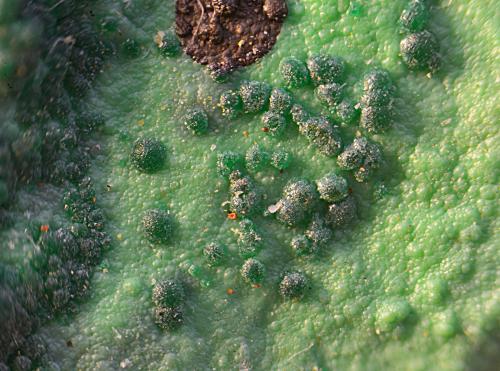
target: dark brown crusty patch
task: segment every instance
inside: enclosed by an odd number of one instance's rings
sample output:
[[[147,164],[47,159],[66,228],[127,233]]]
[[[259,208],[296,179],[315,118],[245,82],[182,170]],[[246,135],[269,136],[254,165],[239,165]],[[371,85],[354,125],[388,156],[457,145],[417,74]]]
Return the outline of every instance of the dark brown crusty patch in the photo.
[[[204,65],[208,65],[211,70],[217,73],[225,73],[238,67],[251,64],[266,54],[273,47],[280,32],[282,24],[287,14],[286,0],[177,0],[176,7],[176,31],[185,52],[197,62]]]

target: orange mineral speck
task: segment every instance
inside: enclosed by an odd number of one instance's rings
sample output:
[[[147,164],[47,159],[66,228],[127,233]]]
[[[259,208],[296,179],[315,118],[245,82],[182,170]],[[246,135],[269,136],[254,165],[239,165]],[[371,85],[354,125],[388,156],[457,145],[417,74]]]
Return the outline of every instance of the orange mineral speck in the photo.
[[[228,288],[226,291],[228,295],[232,295],[235,294],[235,290],[231,288]]]
[[[233,220],[237,219],[237,214],[233,212],[234,213],[230,213],[226,216],[230,219]]]
[[[41,225],[40,227],[40,231],[45,233],[48,232],[49,229],[49,225]]]

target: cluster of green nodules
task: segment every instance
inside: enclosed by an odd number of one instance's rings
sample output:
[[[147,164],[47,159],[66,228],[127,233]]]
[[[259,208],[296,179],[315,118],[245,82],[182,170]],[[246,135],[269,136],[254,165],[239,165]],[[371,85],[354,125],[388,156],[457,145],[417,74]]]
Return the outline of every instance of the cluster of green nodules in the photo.
[[[285,170],[290,166],[291,160],[291,155],[287,152],[281,149],[277,149],[271,152],[271,153],[258,144],[253,144],[247,151],[245,157],[246,170],[253,172],[258,172],[262,170],[267,166],[271,166],[281,171]]]
[[[9,95],[16,99],[14,109],[6,115],[9,119],[0,124],[0,204],[6,204],[14,210],[27,199],[34,196],[31,191],[19,198],[14,195],[17,189],[36,184],[50,192],[39,198],[31,205],[26,230],[22,233],[32,247],[14,266],[8,261],[0,263],[0,289],[3,307],[0,323],[0,332],[8,335],[0,343],[1,358],[13,370],[58,367],[51,360],[40,337],[31,334],[52,317],[66,311],[74,311],[76,302],[88,295],[93,268],[100,262],[103,253],[112,243],[105,229],[104,214],[98,202],[92,181],[87,175],[94,152],[99,149],[92,136],[105,124],[105,117],[84,99],[102,69],[106,58],[113,54],[117,45],[113,40],[103,37],[103,30],[95,24],[91,16],[95,4],[68,0],[60,2],[54,7],[40,11],[48,2],[25,2],[2,0],[0,6],[0,97],[4,97],[4,81],[9,87]],[[52,208],[52,201],[57,201],[59,205]],[[25,51],[31,56],[27,59],[23,58]],[[0,369],[8,368],[1,361]],[[44,40],[38,49],[38,40]],[[4,152],[5,143],[10,148]],[[62,216],[63,208],[68,218]]]
[[[379,146],[363,137],[357,138],[338,156],[337,162],[340,168],[344,170],[354,170],[355,179],[359,182],[364,182],[368,180],[376,169],[380,167],[382,160],[382,154]]]
[[[297,256],[305,256],[314,254],[332,238],[332,229],[344,227],[350,223],[356,216],[356,204],[353,197],[349,195],[349,190],[347,180],[338,174],[330,173],[316,181],[316,185],[305,179],[290,181],[283,190],[282,198],[268,210],[274,214],[279,221],[291,227],[298,227],[307,226],[305,232],[294,237],[291,242],[291,247]]]
[[[284,150],[278,149],[270,152],[258,144],[253,144],[247,151],[244,156],[236,152],[230,151],[225,151],[218,154],[216,164],[218,174],[227,178],[235,171],[243,172],[247,170],[250,172],[258,172],[264,170],[268,165],[278,170],[283,171],[289,167],[292,159],[290,154]]]
[[[400,24],[402,31],[408,35],[400,42],[400,49],[403,60],[410,69],[419,70],[426,70],[432,72],[436,71],[440,68],[441,59],[439,52],[439,45],[434,35],[427,29],[427,25],[429,18],[429,5],[427,0],[411,0],[402,13],[400,19]]]
[[[362,137],[357,139],[345,148],[338,127],[326,116],[312,114],[296,102],[287,88],[299,88],[311,85],[315,86],[315,94],[319,101],[325,105],[337,120],[343,123],[353,123],[359,115],[359,107],[362,107],[361,126],[369,132],[381,132],[391,123],[394,88],[388,73],[378,69],[372,70],[365,76],[363,97],[360,106],[345,98],[345,83],[346,64],[342,58],[329,55],[315,55],[305,63],[293,57],[285,58],[279,66],[286,88],[273,88],[267,84],[255,81],[244,81],[239,88],[226,91],[220,97],[219,103],[223,116],[234,118],[243,113],[256,113],[267,111],[262,116],[263,131],[278,138],[285,132],[289,120],[297,125],[299,133],[303,135],[323,154],[330,157],[336,156],[340,170],[354,171],[354,178],[360,182],[365,182],[381,164],[382,158],[378,145]],[[285,186],[281,199],[265,211],[264,215],[274,214],[279,221],[293,228],[305,228],[291,240],[291,247],[297,256],[313,255],[332,238],[334,229],[346,226],[356,217],[356,203],[350,192],[346,178],[336,173],[330,173],[313,183],[305,179],[292,180]],[[244,279],[253,284],[259,284],[265,273],[264,265],[256,258],[262,247],[262,238],[249,218],[262,212],[262,195],[246,172],[260,172],[269,164],[282,171],[290,165],[290,156],[286,152],[279,150],[270,153],[259,144],[253,144],[244,156],[232,151],[226,151],[218,154],[216,164],[219,175],[228,178],[231,197],[224,205],[227,214],[234,213],[233,218],[242,218],[237,232],[239,253],[246,261],[241,270]],[[304,288],[306,280],[302,274],[295,272],[291,276],[284,278],[279,291],[286,297],[301,297],[291,287]],[[214,242],[205,248],[204,253],[211,266],[221,260],[222,253]]]
[[[154,322],[162,329],[171,331],[176,329],[182,325],[184,320],[182,307],[185,297],[184,289],[182,285],[178,280],[172,279],[165,279],[156,283],[152,291],[152,299],[154,306]]]

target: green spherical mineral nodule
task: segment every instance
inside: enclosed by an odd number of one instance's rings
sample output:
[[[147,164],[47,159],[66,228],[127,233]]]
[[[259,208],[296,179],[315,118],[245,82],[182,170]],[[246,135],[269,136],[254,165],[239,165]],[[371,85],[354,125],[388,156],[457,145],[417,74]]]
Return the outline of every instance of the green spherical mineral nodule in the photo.
[[[155,322],[161,329],[165,330],[172,331],[180,327],[183,323],[184,319],[182,310],[178,307],[156,307],[154,311],[154,318]]]
[[[243,219],[239,224],[238,237],[237,243],[238,243],[239,252],[240,256],[246,259],[256,256],[260,251],[262,247],[262,237],[258,233],[254,224],[251,220],[247,219]]]
[[[268,105],[271,92],[271,88],[269,84],[263,82],[255,81],[246,81],[241,84],[239,92],[243,103],[243,108],[246,113],[256,113],[264,111]]]
[[[265,113],[262,117],[262,121],[263,127],[266,131],[268,133],[273,136],[279,136],[283,134],[286,128],[287,124],[285,117],[281,114],[273,111],[270,111]]]
[[[359,110],[356,105],[352,102],[348,100],[344,100],[335,106],[335,113],[337,120],[344,124],[352,124],[359,116]]]
[[[172,236],[174,225],[173,217],[171,215],[168,211],[157,209],[153,209],[148,211],[144,214],[142,222],[144,231],[147,238],[150,242],[155,243],[165,243],[169,242]]]
[[[300,272],[286,272],[283,276],[279,285],[279,291],[282,296],[287,299],[299,299],[303,297],[308,286],[308,280],[304,274]]]
[[[358,182],[363,182],[367,180],[375,170],[380,167],[382,160],[382,153],[379,146],[375,143],[370,141],[363,137],[355,139],[352,144],[345,148],[343,152],[337,157],[337,163],[342,170],[356,170],[355,177]]]
[[[313,244],[305,235],[298,235],[293,238],[290,245],[297,256],[307,256],[311,255],[315,253],[317,249],[317,245]]]
[[[258,144],[254,144],[247,150],[245,158],[247,170],[258,171],[263,169],[267,165],[269,161],[269,157],[268,153],[261,148]]]
[[[284,187],[283,192],[283,198],[295,203],[299,204],[303,207],[310,210],[314,207],[318,198],[318,194],[313,184],[305,179],[298,179],[300,180],[290,182]]]
[[[290,165],[291,161],[291,157],[289,153],[285,151],[281,150],[275,150],[271,155],[270,164],[275,168],[281,171],[287,169]]]
[[[139,138],[134,144],[131,155],[131,160],[135,167],[146,173],[153,173],[162,169],[165,164],[167,156],[167,151],[165,145],[161,142],[155,139],[149,138]]]
[[[304,125],[311,116],[302,105],[298,104],[293,104],[291,109],[290,112],[292,117],[292,121],[297,125],[300,127],[300,126]]]
[[[297,88],[305,86],[309,83],[309,72],[305,63],[298,59],[294,57],[289,57],[282,60],[279,67],[280,72],[285,83],[288,87],[293,88]]]
[[[299,125],[299,132],[303,135],[313,144],[317,147],[318,151],[326,156],[334,156],[340,153],[342,149],[342,140],[339,132],[330,122],[326,117],[319,116],[315,117],[311,117]]]
[[[152,299],[154,304],[159,307],[175,307],[179,305],[183,302],[184,298],[184,291],[182,286],[177,280],[167,279],[157,282],[153,289],[152,294]]]
[[[320,247],[325,246],[330,240],[333,234],[332,230],[327,226],[325,220],[320,214],[315,214],[312,221],[309,225],[305,233],[306,237],[309,239],[316,249]]]
[[[335,83],[331,83],[327,84],[319,85],[315,90],[315,94],[319,101],[329,107],[334,107],[342,100],[343,94],[343,86],[339,84]]]
[[[290,226],[296,226],[305,222],[308,217],[313,210],[317,203],[318,195],[313,184],[303,178],[299,180],[289,182],[284,188],[282,198],[278,203],[277,218],[281,222]]]
[[[219,100],[219,106],[222,111],[222,115],[231,119],[236,117],[242,109],[242,100],[238,92],[234,90],[229,90],[222,93]]]
[[[355,200],[351,195],[343,200],[336,203],[330,204],[325,219],[326,223],[333,228],[343,227],[353,221],[356,216],[357,209]]]
[[[347,197],[348,193],[348,184],[346,179],[341,176],[334,174],[328,174],[322,178],[317,181],[317,188],[321,199],[322,199],[328,202],[337,202]]]
[[[339,83],[343,82],[345,71],[345,63],[342,58],[329,55],[316,55],[308,58],[307,64],[310,74],[312,80],[316,85],[335,83]]]
[[[403,11],[400,17],[399,21],[401,26],[405,31],[414,32],[422,31],[425,27],[428,21],[429,17],[429,10],[425,0],[411,0],[407,6]]]
[[[403,60],[409,69],[420,70],[428,70],[433,72],[439,69],[440,64],[439,45],[434,35],[428,31],[425,30],[420,32],[411,34],[409,35],[400,42],[400,49]]]
[[[208,117],[204,109],[200,107],[195,107],[188,109],[184,117],[184,124],[188,130],[190,130],[193,134],[198,135],[205,134],[208,129]]]
[[[273,88],[270,98],[269,107],[270,111],[275,112],[281,115],[287,115],[289,114],[293,104],[293,99],[290,93],[283,89],[279,88]]]
[[[205,257],[207,261],[209,266],[215,266],[220,265],[220,264],[224,259],[226,252],[226,250],[224,246],[218,243],[214,242],[212,242],[205,246],[203,250],[203,254]]]
[[[246,260],[243,265],[241,269],[241,274],[244,280],[250,283],[255,284],[261,283],[264,278],[265,274],[265,267],[261,262],[253,258],[249,258],[251,259]]]
[[[381,133],[388,129],[392,122],[393,115],[393,111],[391,106],[366,106],[362,108],[361,113],[360,126],[370,133]]]

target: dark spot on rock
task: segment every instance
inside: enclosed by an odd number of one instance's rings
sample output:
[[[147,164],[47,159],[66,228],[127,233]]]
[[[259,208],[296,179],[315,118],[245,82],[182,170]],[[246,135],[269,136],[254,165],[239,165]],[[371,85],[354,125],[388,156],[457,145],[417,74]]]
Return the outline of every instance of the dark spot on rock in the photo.
[[[250,65],[270,51],[279,35],[283,21],[287,14],[286,0],[177,0],[176,7],[176,31],[185,52],[197,62],[209,66],[210,70],[227,72],[241,66]]]

